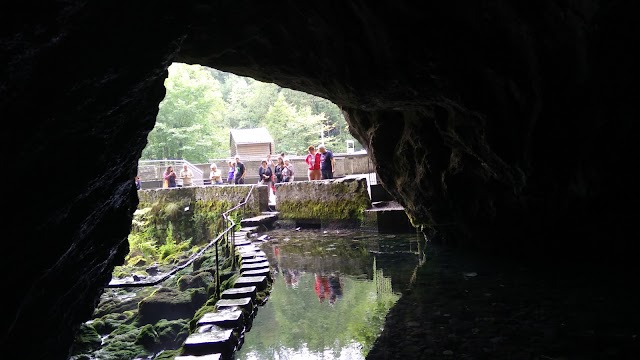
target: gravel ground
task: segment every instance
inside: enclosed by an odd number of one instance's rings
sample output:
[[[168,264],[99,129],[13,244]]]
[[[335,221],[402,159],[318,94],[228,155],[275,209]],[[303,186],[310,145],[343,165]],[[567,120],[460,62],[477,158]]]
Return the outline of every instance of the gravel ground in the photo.
[[[602,271],[597,264],[569,265],[550,267],[544,263],[530,264],[514,261],[508,264],[501,259],[458,253],[430,246],[429,255],[426,262],[416,273],[414,284],[404,294],[388,315],[383,332],[368,355],[367,360],[397,359],[640,359],[640,299],[634,288],[638,285],[637,278],[621,271],[623,265],[616,271]]]

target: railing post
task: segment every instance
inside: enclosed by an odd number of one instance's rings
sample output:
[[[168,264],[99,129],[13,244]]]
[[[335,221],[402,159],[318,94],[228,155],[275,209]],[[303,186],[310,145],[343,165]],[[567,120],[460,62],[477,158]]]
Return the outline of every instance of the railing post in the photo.
[[[218,248],[218,242],[216,242],[215,247],[216,270],[216,296],[219,300],[220,296],[220,286],[221,288],[220,279],[219,267]]]
[[[233,271],[235,272],[236,268],[236,263],[235,244],[235,224],[234,224],[232,229],[231,230],[231,242],[232,270]]]

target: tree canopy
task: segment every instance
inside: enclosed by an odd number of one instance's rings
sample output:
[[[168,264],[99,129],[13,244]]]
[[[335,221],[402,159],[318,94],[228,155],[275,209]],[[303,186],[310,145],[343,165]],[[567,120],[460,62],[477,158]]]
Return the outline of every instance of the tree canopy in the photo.
[[[142,154],[142,160],[165,159],[183,159],[193,163],[203,163],[213,159],[227,158],[230,154],[229,143],[230,130],[266,127],[274,139],[276,153],[284,152],[294,155],[304,155],[308,146],[323,143],[334,152],[345,152],[347,140],[354,140],[357,150],[363,148],[351,135],[341,110],[333,103],[325,99],[294,90],[280,87],[276,84],[259,82],[251,78],[243,77],[202,66],[174,63],[169,68],[169,75],[165,81],[166,95],[160,104],[155,126],[148,136],[148,143]]]

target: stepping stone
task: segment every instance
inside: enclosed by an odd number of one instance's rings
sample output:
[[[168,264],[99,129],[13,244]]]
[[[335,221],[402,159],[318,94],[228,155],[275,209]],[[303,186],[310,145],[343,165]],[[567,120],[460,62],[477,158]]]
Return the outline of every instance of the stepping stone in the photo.
[[[234,329],[213,329],[213,330],[200,333],[200,332],[193,333],[189,335],[183,344],[183,355],[208,355],[217,353],[222,354],[224,358],[231,356],[235,350],[237,342],[233,333]]]
[[[258,231],[260,228],[260,226],[244,226],[239,230],[241,231],[245,231],[249,233],[253,233]]]
[[[244,253],[249,252],[257,252],[261,250],[256,246],[253,244],[249,244],[251,245],[242,246],[238,246],[235,248],[239,251]]]
[[[242,276],[237,279],[234,285],[234,288],[238,288],[248,286],[256,286],[257,290],[261,291],[267,289],[267,280],[266,276]]]
[[[238,251],[240,254],[243,260],[246,259],[251,259],[255,258],[260,257],[266,258],[266,254],[262,251],[250,252],[246,252]]]
[[[248,287],[231,288],[223,291],[221,295],[221,299],[234,299],[248,297],[252,299],[256,299],[256,286],[246,286]]]
[[[230,299],[221,299],[216,302],[216,308],[218,311],[230,308],[235,309],[240,308],[245,310],[250,315],[253,311],[253,300],[249,296],[244,298]]]
[[[258,263],[268,261],[268,259],[264,257],[253,257],[255,258],[251,258],[243,259],[242,262],[244,264]]]
[[[271,279],[271,271],[268,267],[263,269],[259,269],[242,271],[242,275],[245,276],[258,276],[262,275],[266,276]]]
[[[234,238],[237,240],[243,239],[247,239],[249,234],[248,232],[240,231],[236,231],[232,236],[232,238]]]
[[[198,326],[207,325],[216,325],[222,328],[227,329],[234,329],[241,328],[244,324],[244,316],[242,310],[235,308],[224,308],[214,312],[205,313],[197,323]]]
[[[250,218],[244,219],[242,219],[240,223],[242,227],[255,226],[259,226],[263,224],[271,224],[276,221],[278,217],[277,213],[269,213],[265,215],[261,215]]]
[[[234,245],[238,246],[251,245],[253,244],[252,241],[244,239],[238,239],[236,238],[235,242],[234,240]]]
[[[260,257],[258,253],[257,252],[255,253],[240,253],[241,255],[242,261],[246,260],[247,259],[254,259],[258,257]]]
[[[267,268],[267,270],[270,266],[271,265],[267,262],[263,262],[259,263],[242,264],[240,268],[241,275],[244,271],[249,270],[262,269]]]
[[[219,354],[211,354],[199,356],[188,355],[186,356],[178,356],[173,359],[176,360],[220,360],[222,355],[222,354],[217,353]]]

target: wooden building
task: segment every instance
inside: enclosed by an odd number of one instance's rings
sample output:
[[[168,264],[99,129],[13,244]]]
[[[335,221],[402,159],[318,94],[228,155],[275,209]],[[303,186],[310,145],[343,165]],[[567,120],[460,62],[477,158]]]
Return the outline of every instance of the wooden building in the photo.
[[[232,129],[230,132],[230,154],[232,158],[238,156],[245,160],[263,158],[268,154],[273,154],[275,147],[274,140],[266,128],[262,127],[261,128],[247,129]]]

